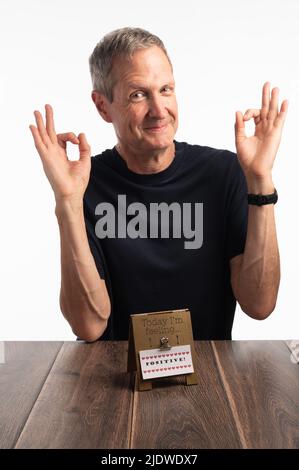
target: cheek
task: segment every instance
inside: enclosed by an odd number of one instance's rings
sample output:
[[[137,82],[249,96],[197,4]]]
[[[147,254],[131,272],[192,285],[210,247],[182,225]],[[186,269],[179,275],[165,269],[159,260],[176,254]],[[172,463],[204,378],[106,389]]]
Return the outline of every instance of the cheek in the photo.
[[[178,112],[178,108],[176,99],[173,99],[170,104],[170,108],[169,108],[173,114],[173,115],[177,116]]]
[[[119,111],[116,117],[115,115],[115,120],[117,123],[117,127],[123,132],[127,132],[128,128],[134,127],[134,121],[132,113],[128,110],[127,109],[120,112]]]
[[[138,127],[142,126],[143,123],[146,115],[146,111],[142,108],[141,107],[139,108],[134,110],[134,112],[131,112],[129,117],[128,115],[128,122],[130,122],[132,127]]]
[[[122,133],[128,135],[126,136],[132,135],[136,136],[136,134],[139,135],[141,131],[143,119],[144,119],[144,115],[138,109],[138,113],[136,110],[129,109],[131,110],[126,110],[119,119],[119,126],[121,127]]]

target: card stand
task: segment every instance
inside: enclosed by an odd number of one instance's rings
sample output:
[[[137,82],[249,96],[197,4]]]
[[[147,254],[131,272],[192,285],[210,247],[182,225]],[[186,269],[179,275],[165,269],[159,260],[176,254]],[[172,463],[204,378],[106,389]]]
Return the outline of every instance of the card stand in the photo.
[[[161,380],[161,378],[143,379],[142,374],[139,356],[139,351],[161,348],[161,342],[164,338],[168,340],[169,346],[190,345],[192,357],[195,358],[195,353],[192,330],[190,310],[186,309],[174,310],[136,314],[130,316],[128,357],[127,368],[128,372],[136,371],[136,383],[138,391],[144,391],[151,390],[153,385],[153,381]],[[173,375],[170,377],[185,377],[185,381],[186,385],[197,385],[197,379],[196,372],[187,374]],[[171,328],[160,330],[157,328],[147,328],[146,324],[158,324],[160,323],[171,325]]]

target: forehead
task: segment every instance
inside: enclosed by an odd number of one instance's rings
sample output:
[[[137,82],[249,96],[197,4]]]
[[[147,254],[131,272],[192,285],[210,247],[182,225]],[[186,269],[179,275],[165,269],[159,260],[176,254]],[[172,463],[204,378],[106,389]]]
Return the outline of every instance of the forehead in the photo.
[[[132,58],[124,58],[120,57],[116,58],[113,64],[113,73],[115,84],[122,87],[130,87],[130,85],[139,84],[144,86],[156,83],[173,81],[173,77],[172,68],[163,50],[156,46],[150,47],[151,48],[136,50]]]

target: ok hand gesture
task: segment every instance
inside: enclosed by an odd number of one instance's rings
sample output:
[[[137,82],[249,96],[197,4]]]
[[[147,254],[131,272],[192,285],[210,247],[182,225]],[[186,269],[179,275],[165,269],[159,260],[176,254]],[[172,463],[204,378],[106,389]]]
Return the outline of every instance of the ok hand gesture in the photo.
[[[262,104],[261,109],[248,109],[244,115],[239,111],[236,112],[235,132],[235,140],[237,153],[240,164],[248,181],[255,179],[271,179],[271,172],[280,141],[284,122],[286,117],[288,106],[288,101],[284,100],[281,105],[280,112],[278,109],[278,104],[279,88],[273,88],[270,98],[270,83],[266,82],[263,87],[262,94]],[[250,137],[246,136],[245,129],[245,122],[254,118],[255,126],[255,130],[254,135]]]
[[[65,201],[66,199],[80,204],[83,200],[83,196],[89,180],[91,164],[90,153],[90,147],[87,142],[85,135],[82,133],[77,136],[71,132],[56,135],[53,116],[53,108],[48,104],[45,105],[46,115],[46,127],[44,124],[42,114],[38,111],[34,111],[37,127],[31,125],[29,126],[33,136],[34,142],[41,159],[45,173],[54,191],[56,202]],[[79,146],[80,159],[76,161],[69,161],[66,149],[67,141]]]

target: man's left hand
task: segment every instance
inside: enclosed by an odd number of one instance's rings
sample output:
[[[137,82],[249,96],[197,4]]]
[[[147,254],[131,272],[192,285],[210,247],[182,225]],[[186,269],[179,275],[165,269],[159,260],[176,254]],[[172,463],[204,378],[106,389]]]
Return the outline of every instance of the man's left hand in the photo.
[[[262,109],[248,109],[244,115],[239,111],[236,112],[235,132],[235,141],[238,158],[247,180],[249,191],[250,193],[250,187],[258,189],[257,182],[271,181],[271,173],[276,154],[280,143],[283,125],[286,117],[288,106],[288,101],[284,100],[281,105],[280,111],[278,111],[278,103],[279,89],[276,87],[272,89],[271,98],[270,95],[270,83],[266,82],[263,87],[262,94]],[[255,127],[255,131],[253,136],[247,137],[245,131],[245,123],[254,117]],[[265,185],[261,184],[261,188]]]

